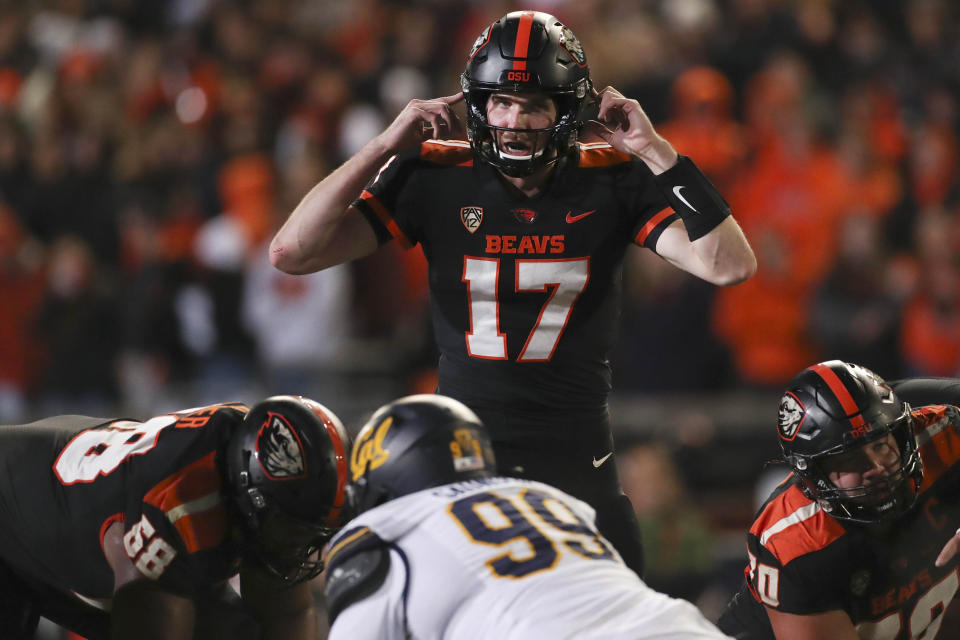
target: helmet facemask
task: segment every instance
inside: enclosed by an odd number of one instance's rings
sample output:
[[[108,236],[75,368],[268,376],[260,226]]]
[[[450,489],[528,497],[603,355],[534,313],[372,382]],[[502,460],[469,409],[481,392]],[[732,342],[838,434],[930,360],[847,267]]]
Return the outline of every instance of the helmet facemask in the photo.
[[[473,45],[461,81],[466,110],[467,132],[471,146],[479,158],[511,177],[523,177],[553,165],[573,151],[591,99],[591,83],[586,56],[580,43],[572,31],[550,14],[532,11],[516,11],[503,16],[482,32]],[[533,153],[510,154],[499,148],[497,134],[511,130],[492,127],[487,114],[487,100],[494,93],[517,94],[539,93],[554,101],[557,114],[553,124],[542,129],[514,129],[518,133],[534,136],[537,144]]]
[[[268,504],[260,491],[254,487],[244,486],[244,480],[250,482],[247,472],[240,472],[241,487],[233,502],[240,512],[239,543],[245,555],[254,559],[270,573],[284,581],[294,584],[314,578],[323,571],[324,565],[320,557],[321,548],[341,529],[342,521],[318,524],[305,521]]]
[[[487,102],[494,93],[530,93],[521,87],[503,86],[473,87],[465,75],[461,78],[466,104],[467,128],[468,138],[474,151],[486,162],[510,177],[523,177],[555,164],[574,149],[583,122],[582,113],[590,84],[588,79],[583,80],[572,90],[542,92],[556,105],[557,117],[552,125],[542,128],[509,128],[490,124],[487,114]],[[499,142],[503,133],[514,133],[531,143],[532,149],[530,154],[513,154],[502,148]]]
[[[285,581],[294,584],[312,579],[322,572],[324,564],[320,557],[322,549],[340,527],[327,527],[310,523],[275,509],[261,515],[259,530],[250,549],[263,566],[271,573]]]
[[[904,414],[885,429],[877,429],[877,435],[867,442],[849,442],[814,456],[793,456],[790,462],[803,482],[805,493],[835,518],[862,523],[879,523],[895,519],[909,510],[915,503],[922,474],[920,461],[913,430],[909,407],[905,405]],[[883,478],[876,476],[860,485],[842,488],[835,485],[830,478],[831,472],[850,471],[865,472],[877,463],[866,454],[866,448],[871,446],[883,456],[888,456],[882,466],[896,468]]]

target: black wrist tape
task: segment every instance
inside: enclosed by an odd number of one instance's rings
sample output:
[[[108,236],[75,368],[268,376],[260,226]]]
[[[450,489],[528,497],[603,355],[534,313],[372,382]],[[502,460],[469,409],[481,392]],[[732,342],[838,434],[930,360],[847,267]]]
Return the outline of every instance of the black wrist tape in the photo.
[[[677,164],[654,178],[669,203],[682,219],[691,242],[701,238],[721,223],[731,212],[728,204],[709,180],[692,161],[689,157],[679,154]]]

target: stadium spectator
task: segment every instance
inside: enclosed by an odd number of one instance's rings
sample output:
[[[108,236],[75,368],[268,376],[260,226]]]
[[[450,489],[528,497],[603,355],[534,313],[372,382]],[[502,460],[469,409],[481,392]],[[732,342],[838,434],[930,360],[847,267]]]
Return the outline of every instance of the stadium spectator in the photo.
[[[73,411],[91,415],[102,415],[118,402],[116,373],[118,321],[116,311],[116,295],[111,281],[107,279],[91,248],[80,237],[62,236],[51,247],[48,258],[45,295],[35,317],[33,331],[46,347],[46,365],[41,381],[41,402],[45,412],[55,414]]]
[[[0,316],[0,420],[15,419],[25,413],[29,394],[34,390],[41,372],[45,346],[34,331],[34,319],[46,293],[46,278],[42,245],[23,229],[10,207],[0,205],[0,298],[5,299],[4,311]]]
[[[618,447],[617,455],[621,481],[625,493],[633,504],[639,522],[647,558],[643,580],[651,588],[677,598],[696,602],[711,580],[716,568],[713,546],[714,534],[705,513],[692,502],[680,469],[671,452],[664,444],[653,441],[628,441]]]

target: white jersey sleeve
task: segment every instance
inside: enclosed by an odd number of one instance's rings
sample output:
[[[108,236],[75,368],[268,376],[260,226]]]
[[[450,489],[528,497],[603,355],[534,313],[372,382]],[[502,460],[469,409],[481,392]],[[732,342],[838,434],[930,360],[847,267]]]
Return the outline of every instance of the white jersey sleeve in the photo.
[[[406,580],[406,569],[402,558],[398,552],[390,550],[390,568],[384,581],[376,591],[346,608],[337,617],[329,632],[328,640],[403,640],[407,638],[404,606],[404,591]]]

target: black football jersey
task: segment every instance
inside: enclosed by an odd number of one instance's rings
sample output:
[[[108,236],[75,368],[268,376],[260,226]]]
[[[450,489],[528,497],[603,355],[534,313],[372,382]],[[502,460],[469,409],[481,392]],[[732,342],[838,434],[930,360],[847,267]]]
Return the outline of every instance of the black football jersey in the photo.
[[[141,573],[171,590],[189,597],[234,575],[239,567],[239,552],[230,541],[228,520],[218,459],[233,428],[240,423],[249,409],[239,404],[210,406],[159,416],[143,422],[62,415],[26,425],[0,426],[0,557],[26,579],[66,591],[95,606],[112,597],[115,579],[103,553],[102,538],[109,525],[122,521],[124,550]]]
[[[960,557],[955,556],[947,565],[938,568],[933,565],[941,549],[960,526],[960,410],[953,406],[933,405],[914,410],[917,440],[924,473],[917,504],[905,515],[887,527],[846,522],[833,518],[803,493],[794,474],[776,488],[761,509],[747,536],[748,563],[745,569],[745,583],[720,619],[721,630],[742,640],[774,638],[763,606],[794,614],[812,614],[839,609],[847,612],[862,637],[892,640],[947,638],[955,636],[939,632],[945,610],[960,588]]]
[[[474,159],[468,143],[457,141],[428,141],[416,152],[393,156],[380,170],[355,204],[370,222],[382,243],[393,237],[407,248],[420,244],[428,261],[433,324],[441,356],[439,367],[440,391],[475,407],[491,406],[556,412],[571,409],[594,411],[604,407],[611,383],[608,353],[614,343],[620,304],[622,260],[629,244],[653,248],[664,229],[678,218],[654,182],[646,165],[612,149],[607,144],[579,145],[577,155],[562,163],[542,191],[529,199],[505,184],[495,169]]]

